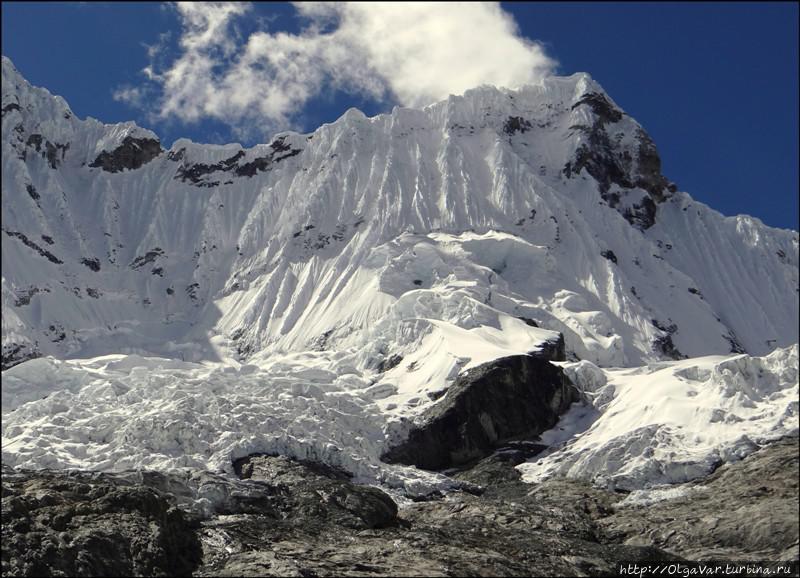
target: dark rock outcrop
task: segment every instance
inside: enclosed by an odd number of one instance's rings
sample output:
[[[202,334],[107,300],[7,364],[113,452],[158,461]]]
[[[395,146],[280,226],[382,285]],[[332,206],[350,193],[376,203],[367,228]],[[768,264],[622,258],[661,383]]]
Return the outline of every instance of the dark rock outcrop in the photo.
[[[146,265],[153,263],[160,257],[164,255],[164,251],[159,247],[155,247],[154,249],[148,251],[142,256],[138,256],[132,261],[130,265],[131,269],[136,270],[140,269]]]
[[[58,143],[53,143],[46,139],[40,134],[30,134],[25,144],[28,148],[34,148],[37,153],[41,153],[42,157],[46,159],[50,167],[55,170],[63,159],[67,151],[70,147],[69,143],[64,144]],[[23,159],[27,158],[27,152],[23,152]]]
[[[557,338],[552,340],[544,341],[538,345],[538,349],[530,352],[527,354],[538,359],[550,361],[566,361],[566,356],[565,343],[563,334],[559,333]],[[537,327],[537,325],[532,325],[526,321],[526,324]]]
[[[36,344],[24,343],[16,343],[10,342],[2,345],[2,355],[0,359],[0,370],[4,371],[23,362],[40,357],[41,355]]]
[[[163,151],[158,140],[147,138],[135,138],[128,135],[117,148],[110,152],[106,151],[101,152],[98,156],[89,166],[94,168],[98,167],[107,172],[120,172],[124,170],[135,170],[148,163],[160,155]]]
[[[376,367],[376,371],[379,373],[383,373],[388,371],[399,365],[403,361],[403,357],[397,354],[393,354],[380,361]]]
[[[100,261],[96,258],[83,258],[79,261],[93,271],[98,272],[101,268]]]
[[[619,122],[622,118],[624,113],[612,105],[609,101],[606,96],[601,93],[592,92],[584,94],[571,108],[574,109],[582,105],[588,105],[597,118],[599,122],[603,124]]]
[[[508,135],[512,135],[517,132],[524,133],[532,128],[531,122],[519,116],[511,116],[504,122],[503,131]]]
[[[16,297],[13,304],[17,307],[26,306],[30,304],[32,298],[39,293],[48,293],[51,291],[46,287],[39,287],[34,285],[27,288],[21,289],[15,292]]]
[[[194,184],[202,183],[205,176],[219,171],[225,172],[236,168],[238,161],[246,154],[242,149],[234,155],[215,164],[210,164],[198,163],[187,166],[181,166],[177,172],[175,178],[190,182]]]
[[[578,397],[577,391],[560,368],[552,364],[548,360],[530,355],[517,355],[496,360],[472,369],[459,376],[447,390],[443,398],[424,413],[419,424],[413,428],[405,441],[393,447],[382,456],[383,461],[413,465],[425,469],[438,470],[469,462],[489,454],[496,448],[511,440],[535,439],[538,435],[554,426],[560,416]]]
[[[678,326],[673,323],[666,325],[653,318],[651,322],[656,328],[664,332],[661,336],[656,337],[653,342],[653,350],[666,358],[677,360],[688,358],[673,344],[672,336],[678,331]]]
[[[17,231],[3,230],[8,236],[19,239],[23,244],[37,252],[41,256],[45,258],[53,264],[63,264],[63,261],[54,255],[49,251],[43,248],[33,241],[28,238],[25,234]]]
[[[612,250],[603,250],[605,251],[601,251],[601,256],[612,262],[617,265],[618,261],[618,260],[615,254]]]
[[[300,462],[282,456],[252,455],[234,462],[234,468],[239,478],[251,480],[270,488],[271,500],[275,513],[282,518],[313,520],[316,524],[329,523],[354,528],[383,528],[397,523],[397,505],[387,494],[376,488],[351,483],[347,474],[318,463]]]
[[[198,163],[189,165],[183,165],[177,170],[175,178],[199,187],[212,187],[220,185],[220,181],[214,180],[209,180],[209,176],[219,172],[226,173],[230,172],[239,177],[254,177],[257,173],[269,170],[276,163],[300,153],[303,149],[294,149],[285,142],[285,137],[280,137],[270,144],[272,151],[268,156],[255,158],[245,163],[240,164],[240,160],[247,154],[242,149],[232,156],[217,163],[211,164]],[[183,160],[185,149],[181,149],[175,153],[171,152],[168,156],[168,160]]]
[[[18,473],[5,470],[2,477],[2,576],[156,576],[189,574],[200,561],[202,551],[196,534],[184,513],[170,504],[166,497],[149,487],[120,485],[111,477],[89,473],[37,472]]]
[[[676,186],[662,175],[660,157],[653,141],[643,129],[637,128],[635,135],[635,146],[621,144],[609,128],[623,119],[624,113],[612,105],[606,97],[599,93],[588,93],[571,107],[589,106],[596,120],[590,125],[576,125],[570,128],[585,133],[588,142],[577,149],[574,159],[568,162],[562,171],[568,179],[584,170],[598,182],[602,198],[613,208],[617,208],[626,220],[641,230],[645,230],[654,224],[657,211],[657,204],[665,201],[677,190]],[[627,191],[636,187],[648,193],[645,197],[621,204],[622,197],[627,195]],[[618,190],[612,190],[615,185]]]

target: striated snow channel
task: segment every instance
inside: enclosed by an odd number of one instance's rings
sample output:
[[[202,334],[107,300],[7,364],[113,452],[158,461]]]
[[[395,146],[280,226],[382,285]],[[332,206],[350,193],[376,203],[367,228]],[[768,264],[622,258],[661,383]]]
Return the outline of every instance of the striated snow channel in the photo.
[[[582,479],[613,489],[639,490],[688,481],[708,474],[721,464],[741,459],[762,445],[783,437],[798,436],[798,345],[793,345],[760,358],[744,355],[703,357],[673,362],[660,362],[637,368],[601,369],[587,361],[563,364],[566,372],[583,391],[585,402],[574,405],[553,429],[542,435],[543,441],[552,448],[529,463],[518,466],[524,481],[534,483],[558,476]]]

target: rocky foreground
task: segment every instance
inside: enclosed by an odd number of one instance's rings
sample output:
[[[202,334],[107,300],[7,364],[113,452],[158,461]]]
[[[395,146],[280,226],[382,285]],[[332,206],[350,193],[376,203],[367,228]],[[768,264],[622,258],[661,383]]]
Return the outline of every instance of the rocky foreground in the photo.
[[[596,489],[577,481],[554,480],[538,485],[522,484],[513,466],[524,458],[529,446],[508,447],[452,475],[462,483],[462,490],[418,502],[398,504],[380,489],[352,484],[345,474],[317,464],[297,462],[284,457],[250,456],[235,463],[238,480],[213,474],[107,473],[4,470],[2,485],[2,575],[7,576],[327,576],[584,575],[613,575],[620,560],[798,560],[798,439],[793,437],[766,447],[738,463],[723,466],[707,479],[682,486],[673,498],[645,505],[625,494]]]

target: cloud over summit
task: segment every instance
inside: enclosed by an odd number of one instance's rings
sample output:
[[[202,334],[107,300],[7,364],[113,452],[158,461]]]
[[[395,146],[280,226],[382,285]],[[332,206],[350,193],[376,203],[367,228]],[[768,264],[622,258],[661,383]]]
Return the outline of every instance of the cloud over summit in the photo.
[[[538,44],[521,36],[513,18],[496,3],[297,3],[293,5],[305,25],[298,33],[268,30],[266,25],[244,36],[236,25],[244,18],[252,18],[253,6],[248,3],[201,3],[179,2],[175,4],[182,26],[177,56],[144,69],[150,85],[145,88],[157,94],[154,113],[158,118],[192,122],[212,117],[240,131],[256,126],[262,134],[289,127],[311,99],[331,91],[342,91],[380,101],[389,101],[408,106],[423,106],[482,84],[512,87],[536,82],[550,73],[555,64]],[[116,98],[134,103],[141,92],[128,90],[117,91]]]

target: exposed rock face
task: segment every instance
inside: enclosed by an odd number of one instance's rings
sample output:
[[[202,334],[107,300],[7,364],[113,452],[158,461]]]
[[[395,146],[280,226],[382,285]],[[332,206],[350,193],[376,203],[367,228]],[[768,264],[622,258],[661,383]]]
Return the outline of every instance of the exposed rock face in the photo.
[[[130,170],[137,169],[160,155],[163,151],[158,140],[147,138],[134,138],[129,136],[124,138],[121,145],[111,152],[104,151],[88,166],[93,167],[98,167],[107,172],[119,172],[127,169]]]
[[[210,174],[219,179],[218,173],[229,173],[238,177],[254,177],[257,173],[271,170],[272,165],[300,153],[303,149],[293,149],[286,141],[285,137],[279,137],[269,145],[272,151],[268,156],[255,158],[249,162],[239,163],[246,154],[242,149],[232,156],[217,163],[213,164],[196,163],[179,167],[174,178],[187,182],[199,187],[213,187],[220,184],[220,180],[213,180]],[[169,152],[168,160],[179,161],[183,159],[185,150],[182,149],[176,152]]]
[[[643,231],[654,224],[658,204],[670,197],[678,189],[661,174],[661,161],[654,143],[647,133],[639,127],[635,132],[635,145],[621,143],[616,136],[622,134],[613,127],[623,119],[624,113],[615,107],[602,93],[588,93],[571,107],[588,106],[596,119],[592,125],[576,125],[570,128],[584,133],[588,142],[578,148],[575,158],[564,167],[564,175],[569,178],[585,169],[600,185],[601,196],[613,208],[617,208],[631,224]],[[625,190],[641,188],[648,194],[642,198],[626,203],[621,203],[622,196],[626,195]]]
[[[356,485],[350,482],[347,475],[320,464],[298,462],[282,456],[252,455],[234,462],[234,468],[241,478],[258,482],[273,489],[272,502],[275,506],[275,513],[283,518],[291,517],[313,519],[320,523],[326,522],[359,529],[385,527],[396,523],[397,505],[387,494],[373,487]]]
[[[18,343],[10,342],[2,345],[2,356],[0,364],[0,368],[4,371],[25,361],[39,357],[40,353],[35,345],[28,343]]]
[[[608,537],[625,543],[654,545],[688,558],[700,560],[797,560],[800,529],[797,514],[800,503],[798,499],[800,473],[797,438],[791,438],[771,445],[736,463],[724,465],[705,480],[685,485],[686,491],[682,496],[647,506],[617,507],[613,515],[599,522]]]
[[[503,130],[507,135],[512,135],[516,132],[524,133],[532,128],[531,122],[519,116],[511,116],[504,122]]]
[[[563,334],[559,333],[557,339],[543,342],[539,345],[539,349],[535,351],[529,352],[529,355],[535,358],[552,361],[566,361],[566,348]]]
[[[63,261],[54,255],[49,251],[43,248],[33,241],[28,238],[25,234],[17,231],[3,230],[10,237],[19,239],[23,244],[32,249],[41,256],[45,258],[52,263],[57,264],[63,264]]]
[[[521,355],[498,359],[463,373],[448,390],[442,399],[423,414],[421,424],[412,430],[407,440],[389,450],[381,459],[391,463],[402,463],[433,470],[447,468],[483,457],[509,440],[532,439],[554,426],[560,416],[578,397],[577,391],[559,368],[546,360],[529,355]]]
[[[169,503],[165,496],[148,487],[119,485],[112,477],[88,473],[72,474],[57,472],[16,473],[4,470],[2,501],[2,575],[7,576],[135,576],[186,575],[195,567],[201,556],[200,543],[184,513]]]
[[[70,147],[69,143],[65,144],[57,143],[53,143],[43,137],[39,134],[30,134],[25,144],[27,147],[32,148],[44,158],[48,161],[50,168],[56,169],[65,156],[66,152]],[[23,150],[23,159],[27,156],[28,152]]]

